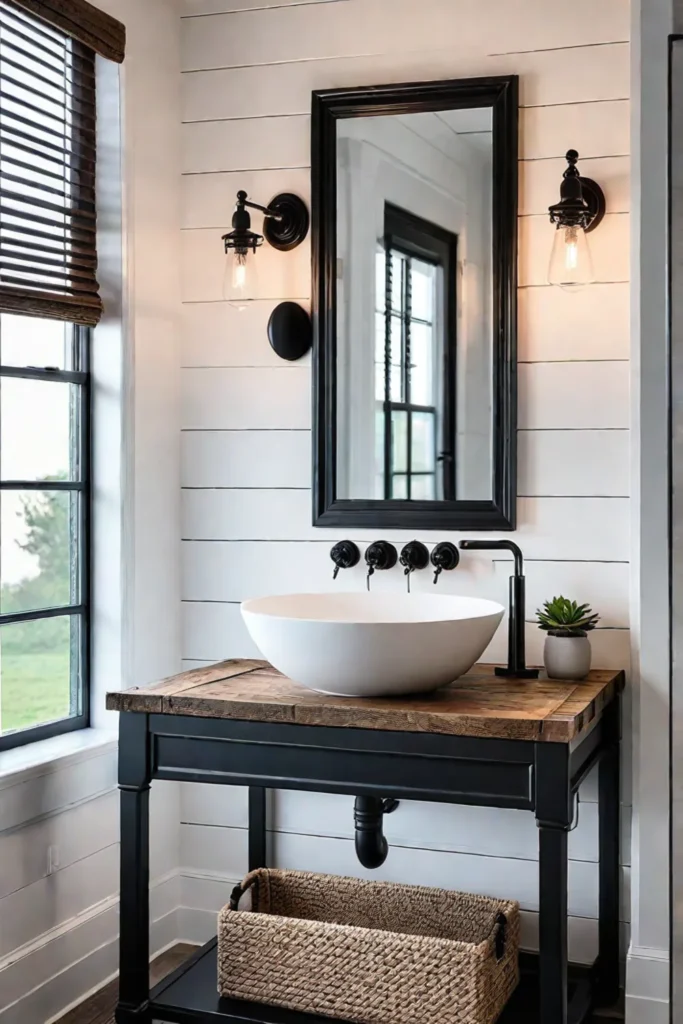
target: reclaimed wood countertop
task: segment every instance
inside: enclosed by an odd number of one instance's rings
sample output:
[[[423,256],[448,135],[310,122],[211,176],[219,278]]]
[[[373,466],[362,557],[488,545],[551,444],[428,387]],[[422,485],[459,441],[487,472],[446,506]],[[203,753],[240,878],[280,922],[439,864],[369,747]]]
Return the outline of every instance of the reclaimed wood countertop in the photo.
[[[543,678],[532,680],[496,676],[492,665],[479,664],[455,682],[431,694],[391,698],[334,697],[312,691],[293,682],[263,661],[235,659],[184,672],[148,686],[108,693],[106,705],[109,710],[362,729],[432,733],[448,735],[571,743],[602,715],[602,711],[624,687],[624,672],[611,670],[594,670],[582,681],[551,680]]]

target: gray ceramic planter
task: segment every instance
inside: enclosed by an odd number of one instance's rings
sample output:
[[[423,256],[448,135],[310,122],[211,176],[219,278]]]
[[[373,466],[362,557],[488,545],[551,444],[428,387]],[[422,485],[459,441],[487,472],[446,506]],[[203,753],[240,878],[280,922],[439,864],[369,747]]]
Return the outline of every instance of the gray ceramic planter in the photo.
[[[544,651],[544,664],[549,678],[578,680],[585,678],[590,670],[592,652],[588,637],[567,637],[547,635],[545,640]]]

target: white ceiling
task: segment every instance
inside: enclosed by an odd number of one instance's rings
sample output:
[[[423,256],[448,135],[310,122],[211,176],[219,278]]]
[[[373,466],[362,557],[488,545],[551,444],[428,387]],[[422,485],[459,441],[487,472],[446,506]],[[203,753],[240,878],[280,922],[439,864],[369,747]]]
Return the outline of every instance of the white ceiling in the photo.
[[[492,112],[490,108],[477,108],[402,115],[401,119],[408,128],[452,159],[462,159],[463,146],[476,160],[481,160],[483,153],[491,154],[492,144]]]

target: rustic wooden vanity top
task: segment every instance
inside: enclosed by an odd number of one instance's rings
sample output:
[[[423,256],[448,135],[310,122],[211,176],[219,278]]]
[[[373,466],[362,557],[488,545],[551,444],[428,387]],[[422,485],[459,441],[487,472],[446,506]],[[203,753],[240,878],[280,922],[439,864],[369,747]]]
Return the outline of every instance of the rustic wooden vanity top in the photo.
[[[392,698],[339,698],[313,692],[289,680],[264,661],[234,659],[185,672],[145,687],[109,693],[106,702],[109,710],[364,729],[434,733],[462,736],[571,742],[593,723],[624,686],[624,675],[621,671],[595,670],[584,681],[528,680],[496,676],[492,665],[479,665],[450,685],[432,694]]]

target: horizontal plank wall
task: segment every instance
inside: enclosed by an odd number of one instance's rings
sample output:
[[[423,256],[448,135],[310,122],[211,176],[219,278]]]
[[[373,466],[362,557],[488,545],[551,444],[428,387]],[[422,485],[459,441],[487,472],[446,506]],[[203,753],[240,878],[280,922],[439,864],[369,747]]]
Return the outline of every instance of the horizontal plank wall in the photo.
[[[178,668],[178,464],[177,421],[179,301],[175,268],[179,272],[179,54],[180,0],[95,0],[95,4],[126,23],[128,43],[124,69],[98,60],[98,201],[100,272],[106,315],[95,333],[93,374],[96,421],[95,551],[92,719],[98,729],[116,729],[116,718],[106,721],[103,689],[147,681]],[[0,777],[0,1024],[47,1024],[113,975],[118,965],[119,828],[116,741],[82,753],[73,752],[14,778]],[[151,797],[151,946],[153,953],[177,940],[180,891],[178,872],[178,791],[173,783],[156,785]]]
[[[115,744],[104,752],[94,751],[91,758],[44,770],[22,781],[0,785],[0,1024],[23,1024],[27,1021],[46,1021],[93,987],[98,986],[118,968],[119,803]],[[179,931],[178,912],[180,901],[177,840],[178,794],[172,782],[156,785],[151,804],[151,887],[152,949],[157,950],[174,941]]]
[[[310,245],[284,255],[266,247],[259,255],[259,289],[251,308],[240,314],[223,303],[220,234],[229,227],[235,192],[243,187],[260,203],[287,189],[310,199],[310,92],[319,88],[510,73],[521,75],[519,434],[519,542],[527,558],[528,619],[545,598],[561,592],[592,602],[603,618],[592,640],[596,667],[629,667],[629,6],[627,0],[576,0],[569,20],[561,0],[488,0],[485,15],[478,0],[323,0],[305,3],[282,0],[185,0],[183,26],[183,339],[182,343],[183,655],[188,665],[257,653],[241,622],[239,602],[254,595],[332,587],[329,549],[341,535],[310,526],[310,358],[291,366],[275,358],[264,332],[272,308],[281,298],[310,302]],[[385,823],[392,851],[377,877],[437,884],[521,899],[524,910],[524,944],[537,947],[537,835],[532,817],[522,813],[404,803]],[[243,790],[186,786],[181,795],[182,926],[185,938],[200,939],[213,931],[215,910],[229,896],[229,881],[246,870],[246,799]],[[565,150],[578,148],[583,172],[600,181],[607,195],[607,217],[591,239],[598,283],[573,296],[546,285],[546,272],[552,237],[546,207],[556,200]],[[270,804],[271,858],[281,865],[364,875],[353,854],[351,798],[276,793]],[[592,777],[583,788],[571,844],[570,896],[572,957],[589,962],[596,950],[597,850],[596,783]],[[482,554],[463,557],[459,570],[440,579],[442,591],[506,600],[510,560]],[[623,791],[623,942],[628,938],[630,794],[628,752]],[[541,660],[543,638],[530,620],[526,628],[530,659]],[[362,568],[343,573],[334,586],[355,591],[364,585]],[[485,657],[505,657],[505,623]],[[377,589],[401,588],[399,572],[376,577]],[[416,575],[413,590],[432,590],[431,575]],[[378,538],[366,531],[346,531],[361,544]],[[445,535],[423,532],[422,539],[433,545]],[[397,546],[413,537],[386,534]]]

